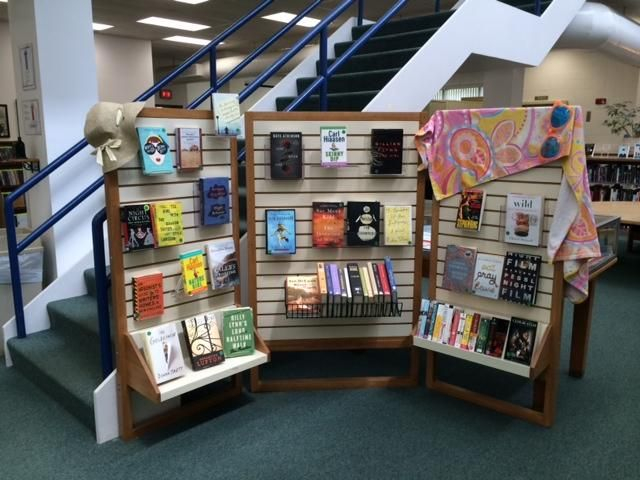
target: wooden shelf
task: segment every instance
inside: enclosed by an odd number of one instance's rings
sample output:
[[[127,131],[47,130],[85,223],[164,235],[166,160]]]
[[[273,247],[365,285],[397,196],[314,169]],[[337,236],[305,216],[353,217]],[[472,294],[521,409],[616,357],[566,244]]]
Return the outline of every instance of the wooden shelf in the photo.
[[[636,163],[636,164],[640,165],[640,159],[636,159],[629,157],[606,156],[602,157],[598,156],[599,157],[587,157],[587,163],[596,164],[601,163],[624,164],[632,164]]]
[[[23,168],[25,163],[39,163],[39,159],[12,159],[10,160],[6,160],[0,161],[0,170],[9,169]]]

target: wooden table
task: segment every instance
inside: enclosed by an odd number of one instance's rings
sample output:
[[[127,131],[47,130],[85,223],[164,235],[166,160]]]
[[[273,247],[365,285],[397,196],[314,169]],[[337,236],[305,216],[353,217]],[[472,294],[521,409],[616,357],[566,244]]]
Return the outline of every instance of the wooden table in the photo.
[[[592,202],[593,210],[596,215],[619,216],[621,219],[620,224],[629,226],[629,231],[627,249],[630,253],[632,249],[634,240],[640,241],[640,202],[618,201],[606,202]]]

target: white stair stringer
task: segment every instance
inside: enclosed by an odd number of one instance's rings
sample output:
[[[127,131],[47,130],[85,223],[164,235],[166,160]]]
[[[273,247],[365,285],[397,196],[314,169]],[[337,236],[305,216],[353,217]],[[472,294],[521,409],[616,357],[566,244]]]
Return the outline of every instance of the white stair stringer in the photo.
[[[452,16],[420,49],[371,101],[363,110],[374,112],[398,112],[422,110],[471,55],[476,54],[536,67],[541,63],[584,4],[586,0],[555,0],[540,17],[495,0],[467,0],[459,6]]]

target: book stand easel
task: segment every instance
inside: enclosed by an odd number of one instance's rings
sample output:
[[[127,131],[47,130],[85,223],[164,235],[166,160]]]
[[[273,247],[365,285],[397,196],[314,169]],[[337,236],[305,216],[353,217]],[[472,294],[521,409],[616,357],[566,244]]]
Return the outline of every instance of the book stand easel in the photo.
[[[137,118],[136,125],[163,127],[167,129],[171,151],[175,152],[175,138],[173,133],[176,127],[201,127],[203,135],[203,169],[166,175],[146,176],[142,174],[139,161],[133,161],[121,168],[105,175],[105,185],[112,281],[113,313],[116,323],[117,372],[121,434],[124,439],[129,439],[237,396],[242,392],[242,372],[268,361],[269,350],[256,332],[256,350],[253,355],[227,359],[219,365],[198,371],[191,370],[187,351],[183,348],[187,372],[185,376],[157,385],[140,349],[138,330],[240,303],[240,287],[214,290],[190,297],[174,293],[181,274],[178,258],[180,253],[203,247],[209,240],[221,238],[232,238],[239,253],[239,224],[237,162],[237,143],[235,137],[218,137],[214,135],[214,126],[211,111],[163,109],[144,109]],[[179,200],[183,205],[184,245],[144,250],[123,254],[120,221],[120,206],[126,204],[147,203],[162,200]],[[231,178],[231,202],[232,224],[204,227],[198,225],[199,203],[196,187],[200,177],[225,177]],[[140,322],[133,321],[131,277],[158,271],[163,273],[165,313],[160,317]],[[225,388],[184,404],[151,419],[136,423],[133,415],[132,396],[134,391],[157,404],[173,399],[182,400],[182,395],[198,388],[226,379],[230,380]]]
[[[530,366],[473,352],[414,336],[414,344],[418,347],[427,349],[427,388],[459,398],[516,417],[545,426],[551,426],[554,421],[560,353],[564,287],[561,263],[549,264],[546,249],[549,231],[563,174],[559,161],[477,186],[486,191],[486,206],[481,230],[477,232],[455,229],[455,221],[460,200],[460,194],[433,203],[429,291],[429,298],[473,311],[504,318],[515,316],[539,322],[532,360]],[[536,304],[528,306],[462,293],[448,291],[442,288],[446,247],[450,244],[477,248],[478,253],[504,255],[509,251],[541,255],[543,260]],[[532,406],[526,407],[483,394],[438,379],[438,359],[440,355],[447,355],[534,380]],[[506,194],[510,192],[545,196],[545,202],[542,244],[539,248],[503,242]],[[421,172],[420,183],[427,181],[427,172]]]
[[[249,277],[249,305],[254,308],[256,327],[271,351],[303,352],[329,350],[388,349],[412,348],[411,331],[417,319],[420,299],[420,267],[422,252],[422,227],[424,190],[417,190],[417,156],[412,139],[420,124],[420,113],[303,112],[271,113],[248,112],[245,117],[247,146],[247,197]],[[284,282],[288,275],[315,274],[317,262],[335,262],[342,266],[349,262],[382,261],[385,255],[391,256],[399,286],[399,302],[403,303],[399,315],[313,318],[296,318],[286,314]],[[413,205],[415,241],[412,246],[320,248],[312,248],[312,201],[340,201],[380,201],[384,217],[384,205]],[[253,368],[251,377],[252,390],[257,391],[351,388],[417,385],[418,357],[414,348],[406,376],[381,376],[314,378],[267,380],[261,378],[260,368]],[[270,154],[269,132],[302,132],[304,175],[303,180],[273,180],[269,178]],[[402,128],[404,132],[403,176],[377,176],[369,174],[371,159],[371,132],[372,128]],[[265,212],[267,208],[296,208],[297,250],[295,255],[268,256],[265,251]],[[348,167],[329,169],[320,166],[320,126],[347,126]]]

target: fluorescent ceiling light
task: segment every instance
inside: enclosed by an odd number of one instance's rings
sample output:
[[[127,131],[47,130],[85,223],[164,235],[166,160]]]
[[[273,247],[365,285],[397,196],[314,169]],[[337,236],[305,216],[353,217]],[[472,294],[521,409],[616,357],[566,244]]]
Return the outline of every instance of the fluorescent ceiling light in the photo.
[[[280,12],[278,13],[262,17],[264,19],[281,22],[284,23],[288,23],[296,17],[296,15],[292,13],[286,12]],[[317,25],[321,20],[310,17],[304,17],[296,23],[299,26],[311,28]]]
[[[205,45],[209,44],[211,40],[207,39],[175,35],[177,36],[173,36],[164,38],[164,40],[176,42],[183,43],[198,45]],[[224,45],[224,42],[221,42],[217,45]]]
[[[8,0],[0,0],[0,3],[8,3]]]
[[[206,29],[211,27],[204,25],[180,21],[171,19],[167,19],[159,17],[149,17],[136,21],[140,23],[152,25],[169,28],[191,31],[197,31]]]
[[[175,1],[183,3],[192,4],[192,5],[197,4],[203,3],[209,0],[175,0]]]
[[[100,23],[93,22],[92,24],[93,26],[93,30],[96,31],[101,31],[113,28],[113,25],[104,24]]]

